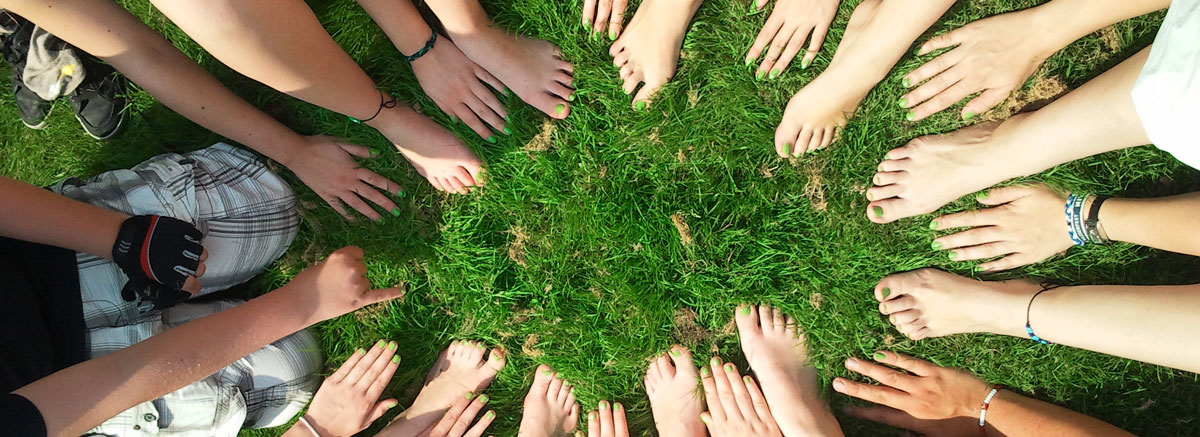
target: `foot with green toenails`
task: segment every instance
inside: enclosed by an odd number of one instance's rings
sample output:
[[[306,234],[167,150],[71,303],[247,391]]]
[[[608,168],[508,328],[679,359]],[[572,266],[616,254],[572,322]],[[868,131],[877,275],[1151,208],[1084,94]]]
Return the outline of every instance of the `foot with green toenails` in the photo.
[[[661,436],[702,437],[706,435],[704,426],[700,419],[700,414],[703,410],[703,401],[697,392],[697,381],[702,376],[693,361],[692,353],[681,345],[674,345],[668,352],[653,358],[647,370],[644,381],[657,431]]]
[[[634,95],[630,106],[636,110],[644,110],[649,107],[654,96],[675,74],[684,37],[701,0],[644,0],[622,35],[611,47],[609,52],[613,59],[614,66],[620,69],[624,93]]]
[[[879,311],[903,334],[913,340],[965,333],[990,333],[1023,337],[1027,303],[1032,295],[1042,288],[1039,284],[1025,280],[999,281],[978,281],[934,269],[923,269],[887,276],[875,287],[875,297],[879,304]]]
[[[540,365],[535,371],[534,379],[529,391],[524,400],[522,416],[517,436],[522,437],[559,437],[571,435],[578,429],[578,417],[580,408],[575,399],[574,387],[563,379],[547,365]],[[608,403],[602,403],[601,407],[606,408]]]
[[[522,100],[555,119],[564,119],[570,114],[570,101],[574,100],[573,66],[563,58],[560,48],[547,41],[508,33],[489,24],[452,35],[466,56],[482,67],[515,93]]]

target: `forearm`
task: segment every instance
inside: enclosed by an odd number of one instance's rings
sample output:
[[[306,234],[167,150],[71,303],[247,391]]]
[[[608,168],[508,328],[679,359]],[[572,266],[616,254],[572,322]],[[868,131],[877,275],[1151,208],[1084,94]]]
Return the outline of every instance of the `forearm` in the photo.
[[[441,21],[447,33],[453,37],[461,35],[471,35],[490,26],[490,20],[478,0],[440,0],[427,3]]]
[[[166,40],[111,0],[0,0],[0,5],[21,15],[62,39],[108,62],[168,107],[201,126],[252,148],[285,165],[296,152],[295,148],[302,143],[302,137],[239,98],[193,61],[180,52]]]
[[[59,247],[111,259],[113,246],[122,223],[128,216],[119,212],[109,210],[74,200],[41,188],[0,176],[0,205],[4,205],[5,213],[0,215],[0,236]]]
[[[1131,434],[1100,420],[1059,406],[1023,396],[1007,390],[1000,390],[990,403],[986,417],[990,435],[1018,436],[1037,435],[1109,436],[1133,436]]]
[[[411,55],[422,49],[433,31],[410,0],[357,0],[360,5],[382,29],[398,50],[404,54]]]
[[[1193,232],[1196,221],[1195,217],[1200,213],[1200,192],[1163,198],[1145,199],[1113,198],[1103,203],[1099,213],[1100,225],[1110,240],[1127,242],[1190,255],[1200,255],[1200,233]]]
[[[233,308],[183,324],[118,352],[72,366],[21,388],[14,392],[32,401],[42,413],[50,435],[78,435],[136,404],[157,398],[211,374],[239,358],[315,322],[309,309],[302,308],[288,299],[287,290],[290,285]]]
[[[1030,24],[1030,30],[1041,32],[1045,37],[1040,39],[1046,43],[1045,57],[1054,53],[1076,40],[1100,29],[1124,20],[1165,8],[1171,4],[1170,0],[1054,0],[1028,10],[1032,14],[1033,20]]]
[[[1030,326],[1038,336],[1052,342],[1192,372],[1200,372],[1200,338],[1195,335],[1193,327],[1200,324],[1200,285],[1172,286],[1105,286],[1090,286],[1063,287],[1044,292],[1033,301],[1029,311]],[[1024,326],[1014,327],[1007,334],[1025,338]]]

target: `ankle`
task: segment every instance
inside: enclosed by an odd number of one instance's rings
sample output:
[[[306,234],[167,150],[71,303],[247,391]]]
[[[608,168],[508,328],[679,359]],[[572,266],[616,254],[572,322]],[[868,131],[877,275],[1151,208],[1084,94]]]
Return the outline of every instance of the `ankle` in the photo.
[[[994,334],[1018,337],[1026,337],[1025,325],[1026,321],[1026,311],[1030,300],[1042,287],[1038,284],[1025,280],[1012,280],[1010,281],[984,282],[984,285],[999,291],[996,298],[995,305],[997,318],[987,323],[987,331]]]

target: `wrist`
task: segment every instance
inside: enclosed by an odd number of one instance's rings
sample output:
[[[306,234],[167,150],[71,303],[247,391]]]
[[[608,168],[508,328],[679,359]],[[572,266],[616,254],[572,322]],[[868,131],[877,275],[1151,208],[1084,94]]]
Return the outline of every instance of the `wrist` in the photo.
[[[1089,29],[1078,20],[1078,5],[1072,5],[1067,2],[1059,2],[1051,1],[1039,6],[1029,9],[1021,13],[1030,13],[1030,21],[1028,30],[1038,36],[1029,40],[1038,42],[1035,52],[1038,59],[1044,60],[1076,40],[1090,33],[1096,29]]]
[[[283,139],[282,143],[286,145],[278,156],[268,156],[278,163],[294,171],[292,168],[297,162],[308,154],[308,150],[312,145],[306,137],[291,131],[291,134]]]

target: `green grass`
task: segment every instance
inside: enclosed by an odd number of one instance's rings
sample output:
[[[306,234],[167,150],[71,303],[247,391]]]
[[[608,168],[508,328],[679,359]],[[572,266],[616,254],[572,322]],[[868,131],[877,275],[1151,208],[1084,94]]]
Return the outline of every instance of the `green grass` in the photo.
[[[381,223],[346,223],[288,173],[304,205],[302,231],[284,258],[248,288],[255,294],[285,282],[310,262],[345,244],[364,247],[372,279],[379,287],[405,281],[410,289],[405,299],[315,326],[331,366],[379,337],[399,340],[404,364],[387,392],[408,405],[437,352],[453,339],[478,339],[510,350],[509,364],[488,391],[499,416],[492,433],[513,436],[520,416],[521,399],[536,363],[550,364],[576,385],[583,406],[605,398],[626,403],[635,435],[651,432],[652,422],[641,381],[647,358],[681,341],[703,359],[712,351],[744,364],[729,320],[738,302],[766,302],[787,310],[807,329],[812,356],[825,386],[836,376],[850,377],[841,360],[885,348],[968,369],[990,382],[1106,420],[1140,435],[1200,434],[1196,375],[1061,346],[1040,346],[1024,339],[972,334],[910,343],[877,313],[870,289],[890,273],[930,266],[970,275],[972,263],[955,263],[930,250],[929,215],[880,226],[866,221],[864,190],[884,152],[917,136],[950,131],[960,126],[956,108],[918,123],[906,123],[894,100],[903,93],[898,78],[930,57],[907,56],[869,95],[834,147],[799,161],[776,159],[771,138],[788,98],[826,67],[856,0],[843,4],[820,56],[806,72],[793,66],[777,80],[756,82],[741,60],[767,14],[747,15],[745,0],[708,0],[701,8],[685,40],[678,74],[646,112],[632,112],[607,53],[607,41],[591,42],[580,25],[578,0],[496,0],[487,5],[500,26],[555,42],[575,65],[578,96],[569,119],[555,122],[550,150],[528,153],[523,146],[542,131],[543,115],[509,97],[513,134],[490,146],[460,124],[451,128],[488,161],[489,186],[468,196],[443,196],[433,190],[394,152],[363,164],[407,186],[401,216]],[[6,95],[0,113],[0,173],[38,184],[130,166],[156,154],[204,147],[220,139],[171,112],[144,93],[135,92],[132,122],[124,134],[106,143],[88,140],[61,101],[45,132],[23,129]],[[1197,282],[1197,259],[1122,244],[1081,250],[993,278],[1050,277],[1077,283],[1159,284]],[[1031,178],[1069,188],[1138,196],[1164,195],[1194,190],[1200,175],[1153,148],[1137,148],[1067,164]],[[221,66],[142,0],[126,0],[126,5],[248,100],[302,133],[324,133],[387,149],[383,136],[333,113],[278,94]],[[312,3],[330,33],[382,87],[414,103],[442,124],[451,123],[420,90],[407,66],[379,29],[352,1]],[[1044,71],[1074,88],[1150,43],[1162,16],[1155,14],[1116,25],[1117,48],[1089,35],[1048,60]],[[1035,5],[1033,0],[966,1],[945,15],[923,39],[986,16]],[[877,435],[885,428],[839,416],[850,435]],[[696,241],[685,247],[670,218],[677,213],[685,218]],[[942,212],[975,207],[965,199]],[[849,401],[836,393],[830,398],[835,407]]]

